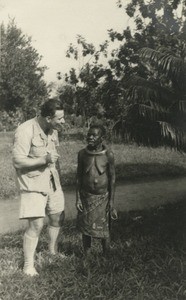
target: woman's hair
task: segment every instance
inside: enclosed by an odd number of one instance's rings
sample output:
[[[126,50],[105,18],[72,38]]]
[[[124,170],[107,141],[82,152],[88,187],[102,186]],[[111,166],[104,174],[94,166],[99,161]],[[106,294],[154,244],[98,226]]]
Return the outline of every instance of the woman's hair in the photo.
[[[91,125],[89,129],[94,129],[92,128],[99,129],[100,132],[102,137],[104,137],[106,134],[106,130],[104,126],[99,124],[95,124]]]
[[[43,117],[48,117],[46,116],[54,117],[56,112],[56,110],[63,110],[62,104],[57,100],[51,99],[47,100],[44,104],[43,103],[40,109],[41,115]]]

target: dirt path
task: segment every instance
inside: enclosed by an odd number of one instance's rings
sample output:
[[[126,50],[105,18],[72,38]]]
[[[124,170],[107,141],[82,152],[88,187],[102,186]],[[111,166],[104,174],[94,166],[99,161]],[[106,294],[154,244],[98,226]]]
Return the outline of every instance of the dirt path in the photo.
[[[126,183],[118,184],[116,188],[115,203],[117,210],[122,211],[128,211],[142,209],[147,209],[154,206],[158,206],[170,202],[174,202],[186,198],[186,177],[182,178],[172,179],[133,183]],[[19,221],[18,218],[19,203],[18,199],[0,201],[0,233],[4,233],[18,229],[25,228],[26,224],[24,221]],[[75,203],[75,193],[74,189],[66,189],[64,190],[66,202],[66,218],[72,218],[76,216]]]

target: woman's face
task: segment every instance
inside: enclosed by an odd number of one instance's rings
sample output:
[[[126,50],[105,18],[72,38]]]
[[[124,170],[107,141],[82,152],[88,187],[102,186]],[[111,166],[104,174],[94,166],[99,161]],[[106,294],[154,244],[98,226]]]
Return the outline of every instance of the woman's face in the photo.
[[[102,144],[102,136],[101,132],[99,128],[90,128],[87,135],[87,140],[88,146],[90,146],[92,148],[96,148]]]

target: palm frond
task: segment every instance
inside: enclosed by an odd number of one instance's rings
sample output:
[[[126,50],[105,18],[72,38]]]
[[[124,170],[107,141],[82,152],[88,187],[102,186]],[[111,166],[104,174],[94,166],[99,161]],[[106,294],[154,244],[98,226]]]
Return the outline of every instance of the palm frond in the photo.
[[[150,101],[153,105],[154,107],[157,105],[163,109],[161,110],[163,110],[170,107],[175,101],[175,95],[168,88],[162,87],[154,82],[150,82],[138,76],[133,76],[124,85],[127,90],[126,91],[126,99],[134,103],[146,103]]]
[[[133,75],[131,76],[126,80],[123,82],[123,86],[126,88],[128,88],[135,85],[136,86],[142,86],[151,88],[154,84],[155,83],[151,83],[153,82],[147,80],[144,78],[137,75]]]
[[[182,100],[178,100],[176,101],[171,105],[169,110],[170,110],[171,113],[180,113],[185,114],[186,112],[186,101]]]
[[[155,107],[151,107],[147,105],[143,104],[133,104],[135,105],[130,105],[126,110],[127,112],[126,119],[134,118],[137,119],[142,118],[146,120],[154,121],[161,120],[165,120],[168,118],[169,114],[167,111],[162,108],[160,108],[156,109]]]
[[[182,112],[186,112],[186,101],[178,101],[179,110]]]
[[[158,121],[159,127],[160,125],[161,134],[162,138],[167,140],[167,143],[172,145],[173,146],[178,149],[183,149],[184,147],[184,141],[185,137],[184,133],[177,128],[173,126],[169,123],[162,121]]]
[[[149,60],[150,62],[154,62],[161,71],[172,78],[175,78],[179,80],[183,75],[184,71],[184,62],[181,58],[176,56],[171,52],[168,50],[163,49],[163,51],[160,47],[158,50],[154,50],[149,48],[144,48],[140,49],[139,54],[141,58]]]
[[[176,129],[172,126],[171,125],[171,124],[166,122],[158,121],[159,124],[161,129],[161,133],[163,137],[169,137],[174,141],[176,140],[176,136],[177,134]]]
[[[159,51],[149,48],[145,47],[143,49],[142,47],[139,51],[139,55],[140,57],[150,61],[152,60],[153,62],[157,63],[159,59],[160,53]]]
[[[134,118],[134,112],[133,114],[133,118],[122,118],[115,123],[113,127],[113,131],[115,135],[120,137],[128,142],[135,142],[142,145],[149,146],[167,146],[176,149],[180,151],[186,151],[186,135],[179,128],[172,125],[168,122],[164,121],[158,121],[154,116],[154,121],[151,115],[151,120],[145,120],[145,122],[141,122],[140,120]],[[142,109],[142,114],[144,111],[149,114],[154,114],[147,109],[145,110]]]

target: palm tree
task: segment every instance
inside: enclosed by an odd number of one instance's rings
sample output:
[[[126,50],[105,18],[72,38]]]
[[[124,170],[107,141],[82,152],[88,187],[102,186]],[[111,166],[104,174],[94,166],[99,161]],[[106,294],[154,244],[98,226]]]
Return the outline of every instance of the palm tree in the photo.
[[[139,57],[148,70],[146,78],[134,75],[124,82],[125,94],[124,98],[128,105],[120,119],[115,126],[115,131],[129,140],[135,141],[140,144],[155,146],[162,145],[170,146],[180,150],[186,150],[186,141],[185,137],[186,127],[186,41],[178,40],[179,44],[176,51],[174,53],[167,48],[161,46],[155,50],[148,48],[142,48],[139,52]]]

